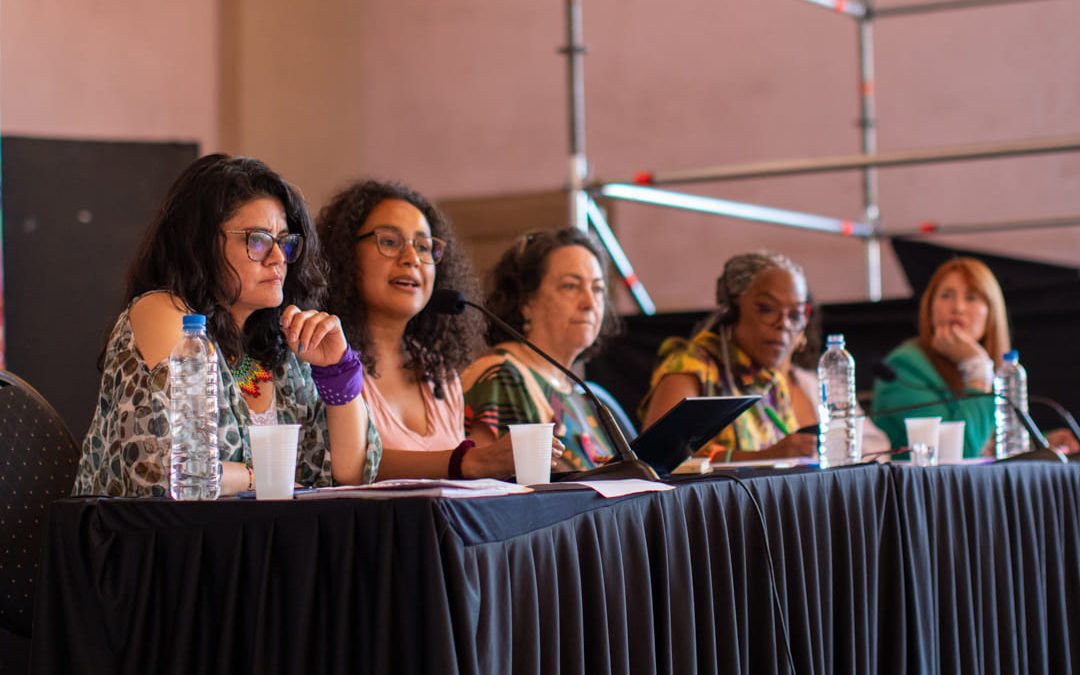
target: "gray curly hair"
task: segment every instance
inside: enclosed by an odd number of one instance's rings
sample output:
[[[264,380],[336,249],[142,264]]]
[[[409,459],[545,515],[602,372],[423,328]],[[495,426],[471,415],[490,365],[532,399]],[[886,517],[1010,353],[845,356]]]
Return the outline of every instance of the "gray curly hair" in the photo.
[[[776,268],[787,270],[806,286],[806,277],[802,268],[785,255],[779,253],[763,250],[734,256],[725,263],[723,272],[717,280],[716,297],[718,308],[717,317],[722,321],[724,317],[731,317],[733,309],[741,296],[759,274],[766,270]]]

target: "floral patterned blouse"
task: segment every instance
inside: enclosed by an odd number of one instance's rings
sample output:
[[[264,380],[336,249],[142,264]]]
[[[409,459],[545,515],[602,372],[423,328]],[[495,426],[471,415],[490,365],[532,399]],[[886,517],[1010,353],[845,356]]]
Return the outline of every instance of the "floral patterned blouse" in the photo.
[[[719,396],[761,395],[762,401],[737,418],[697,454],[707,454],[717,449],[716,444],[726,450],[760,450],[779,442],[785,435],[765,413],[764,404],[772,407],[790,431],[798,427],[790,394],[788,380],[779,369],[761,368],[754,365],[749,357],[731,341],[714,332],[706,330],[699,333],[689,340],[682,338],[668,338],[661,346],[658,357],[660,362],[652,374],[650,390],[640,405],[639,415],[643,418],[652,395],[662,378],[667,375],[683,373],[694,375],[701,384],[702,395]],[[724,368],[726,349],[730,369]]]
[[[492,353],[476,360],[462,373],[465,407],[465,429],[468,436],[475,425],[485,426],[497,437],[506,432],[508,424],[554,422],[554,435],[566,446],[558,470],[585,470],[594,468],[611,458],[613,453],[588,402],[576,388],[568,393],[559,391],[540,373],[526,365],[505,349],[496,347]]]
[[[105,351],[104,366],[97,407],[83,445],[73,491],[74,495],[145,496],[168,496],[168,459],[170,451],[169,391],[168,360],[152,368],[147,366],[136,348],[128,314],[130,305],[118,317]],[[301,424],[297,461],[297,480],[303,485],[324,486],[332,484],[325,405],[318,397],[308,364],[300,361],[290,352],[285,362],[273,370],[278,424]],[[224,358],[219,351],[219,454],[222,461],[244,462],[251,454],[246,430],[251,425],[248,408]],[[369,421],[367,455],[364,476],[366,482],[374,481],[381,456],[381,444],[374,426]]]

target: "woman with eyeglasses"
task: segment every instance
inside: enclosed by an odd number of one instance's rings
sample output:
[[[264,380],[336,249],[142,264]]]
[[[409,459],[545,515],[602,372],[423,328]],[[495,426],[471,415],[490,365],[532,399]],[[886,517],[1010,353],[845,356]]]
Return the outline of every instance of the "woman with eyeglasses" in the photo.
[[[645,428],[686,397],[728,395],[761,395],[763,400],[741,416],[698,453],[733,461],[816,456],[817,435],[792,433],[798,428],[790,383],[784,371],[791,354],[802,337],[810,314],[805,276],[802,269],[785,256],[769,252],[741,254],[728,260],[717,283],[718,310],[691,339],[668,338],[659,349],[659,364],[652,375],[651,386],[639,409]]]
[[[526,234],[501,256],[492,272],[486,307],[567,368],[597,352],[606,337],[614,333],[619,325],[607,299],[607,267],[599,246],[590,236],[574,227]],[[505,436],[508,424],[553,422],[555,435],[566,449],[556,467],[563,470],[588,470],[612,458],[613,449],[597,421],[593,408],[563,372],[493,324],[486,335],[491,351],[474,362],[461,374],[465,392],[467,429],[479,443]]]
[[[449,222],[425,197],[401,183],[366,180],[347,187],[331,199],[318,216],[318,230],[329,261],[330,291],[328,308],[341,317],[348,340],[362,356],[367,376],[363,393],[385,446],[378,478],[443,478],[507,477],[513,473],[513,461],[509,443],[477,444],[465,438],[463,400],[458,370],[467,363],[479,335],[476,317],[439,315],[427,305],[435,289],[450,288],[475,296],[475,283],[466,257],[456,244]]]
[[[254,424],[301,424],[297,478],[304,485],[352,484],[374,480],[380,456],[379,440],[359,393],[363,383],[361,364],[346,342],[338,317],[316,310],[326,286],[310,216],[298,192],[261,161],[215,153],[194,161],[173,184],[129,271],[127,307],[119,316],[100,360],[103,373],[98,406],[85,439],[73,493],[160,497],[169,494],[169,394],[168,355],[182,336],[182,317],[193,312],[205,315],[208,336],[215,345],[219,364],[219,443],[222,495],[255,488],[247,430]]]

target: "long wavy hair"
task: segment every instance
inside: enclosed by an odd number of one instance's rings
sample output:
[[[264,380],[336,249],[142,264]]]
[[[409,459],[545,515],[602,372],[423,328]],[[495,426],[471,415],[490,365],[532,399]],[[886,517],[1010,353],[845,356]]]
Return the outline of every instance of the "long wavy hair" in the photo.
[[[963,379],[956,364],[932,348],[933,325],[931,312],[933,298],[945,277],[954,272],[959,272],[968,284],[988,305],[988,313],[986,331],[980,342],[993,361],[996,369],[1001,365],[1003,354],[1011,349],[1010,335],[1003,293],[992,271],[981,261],[968,257],[957,257],[942,264],[935,272],[921,298],[918,317],[920,347],[951,390],[957,393],[964,391]]]
[[[436,268],[433,290],[452,289],[460,291],[468,297],[478,297],[477,284],[468,258],[461,249],[448,219],[426,198],[403,183],[367,179],[355,183],[338,192],[320,212],[317,218],[317,228],[327,258],[330,287],[327,303],[328,311],[339,316],[350,344],[358,352],[367,372],[374,375],[378,371],[368,324],[368,307],[358,288],[359,271],[354,238],[376,206],[387,200],[400,200],[410,203],[422,213],[430,226],[432,235],[448,243],[443,256]],[[444,397],[444,384],[471,360],[479,340],[478,322],[465,317],[440,314],[426,306],[406,324],[402,347],[407,357],[406,368],[414,371],[421,380],[433,383],[436,397]]]
[[[600,351],[608,340],[621,330],[621,321],[613,309],[609,291],[607,258],[591,235],[577,228],[569,227],[563,229],[538,231],[523,235],[502,255],[490,273],[489,293],[486,299],[486,307],[518,331],[524,333],[525,320],[522,309],[538,290],[548,269],[549,256],[558,249],[569,246],[580,246],[586,249],[597,259],[605,281],[604,308],[601,326],[593,343],[578,356],[578,360],[586,361]],[[514,338],[492,323],[486,333],[486,342],[492,346]]]
[[[326,283],[318,242],[308,210],[298,191],[262,162],[252,158],[213,154],[199,158],[185,169],[171,187],[155,219],[144,236],[128,274],[127,303],[145,292],[164,289],[183,301],[190,310],[207,316],[207,332],[230,362],[247,353],[272,368],[282,364],[289,351],[280,327],[282,307],[292,304],[305,308],[320,306]],[[239,299],[240,279],[238,273],[226,260],[221,225],[245,204],[257,198],[274,198],[282,204],[289,232],[303,235],[304,244],[298,261],[289,264],[283,287],[284,301],[281,306],[253,312],[241,329],[237,327],[229,308]]]

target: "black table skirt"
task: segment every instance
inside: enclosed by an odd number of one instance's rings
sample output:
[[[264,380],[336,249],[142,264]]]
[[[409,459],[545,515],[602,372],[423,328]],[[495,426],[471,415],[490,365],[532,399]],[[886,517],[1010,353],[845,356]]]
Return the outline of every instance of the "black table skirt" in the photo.
[[[511,497],[467,500],[434,499],[192,503],[107,499],[69,499],[52,506],[37,598],[33,660],[35,673],[404,673],[787,673],[781,618],[787,622],[798,673],[1080,672],[1080,468],[1015,464],[926,470],[880,466],[745,476],[760,503],[779,586],[780,616],[775,613],[761,523],[742,486],[720,477],[683,483],[676,490],[605,500],[588,491],[551,491]]]

